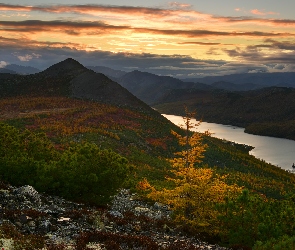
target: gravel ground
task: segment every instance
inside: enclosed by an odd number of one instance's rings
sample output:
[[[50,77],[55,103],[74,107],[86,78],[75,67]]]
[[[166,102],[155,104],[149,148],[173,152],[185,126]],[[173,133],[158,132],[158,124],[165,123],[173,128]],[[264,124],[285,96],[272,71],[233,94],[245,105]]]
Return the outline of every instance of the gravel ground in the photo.
[[[226,250],[226,248],[200,241],[197,238],[185,236],[170,226],[169,221],[171,213],[167,206],[159,203],[149,204],[137,198],[137,194],[133,194],[128,190],[122,190],[114,197],[112,205],[107,208],[90,207],[85,205],[67,201],[59,197],[40,194],[31,186],[14,187],[2,185],[0,189],[0,226],[7,225],[24,235],[41,235],[45,240],[45,249],[136,249],[140,250],[157,249],[183,249]],[[13,241],[6,239],[2,239],[3,244],[2,249],[12,249]]]

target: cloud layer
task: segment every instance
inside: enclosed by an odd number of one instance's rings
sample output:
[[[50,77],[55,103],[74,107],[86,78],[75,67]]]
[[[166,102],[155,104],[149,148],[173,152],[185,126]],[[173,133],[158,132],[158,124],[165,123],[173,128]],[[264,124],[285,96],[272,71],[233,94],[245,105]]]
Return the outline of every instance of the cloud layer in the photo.
[[[191,5],[175,2],[171,2],[167,8],[154,8],[127,6],[101,5],[67,5],[33,6],[0,4],[0,35],[1,66],[7,63],[30,64],[39,68],[47,67],[51,64],[68,57],[72,57],[89,65],[103,65],[127,71],[134,69],[145,70],[153,73],[183,77],[192,77],[210,75],[260,71],[269,72],[294,71],[295,59],[295,20],[291,19],[267,18],[267,16],[279,16],[279,13],[257,9],[248,12],[253,15],[241,16],[218,16],[194,10]],[[238,14],[242,9],[236,8]]]

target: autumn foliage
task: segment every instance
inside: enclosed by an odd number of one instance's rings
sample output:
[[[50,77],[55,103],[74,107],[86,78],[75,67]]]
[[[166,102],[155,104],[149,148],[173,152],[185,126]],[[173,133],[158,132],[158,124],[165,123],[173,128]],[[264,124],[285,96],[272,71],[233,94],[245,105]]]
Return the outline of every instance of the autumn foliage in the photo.
[[[227,176],[220,176],[214,173],[213,169],[205,168],[201,168],[195,165],[201,162],[207,145],[202,143],[202,139],[203,135],[197,132],[192,133],[190,130],[192,127],[196,127],[201,123],[193,124],[191,120],[195,113],[186,112],[184,119],[185,129],[185,137],[173,131],[171,132],[178,140],[183,149],[175,154],[174,159],[168,159],[172,166],[172,170],[169,171],[172,177],[167,177],[167,180],[173,183],[174,188],[158,190],[147,182],[147,178],[138,184],[138,189],[145,189],[150,191],[148,197],[152,199],[169,205],[174,212],[174,218],[176,222],[190,227],[194,231],[210,233],[218,233],[218,227],[214,226],[217,220],[218,212],[215,208],[216,204],[224,202],[225,197],[229,196],[233,197],[240,193],[242,189],[236,185],[228,185],[224,180]]]

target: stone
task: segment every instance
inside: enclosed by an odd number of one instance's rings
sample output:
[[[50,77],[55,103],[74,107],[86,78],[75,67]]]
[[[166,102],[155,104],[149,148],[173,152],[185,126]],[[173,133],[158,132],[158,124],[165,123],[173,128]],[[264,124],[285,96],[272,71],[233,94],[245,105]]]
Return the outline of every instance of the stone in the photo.
[[[59,197],[40,194],[31,186],[26,186],[18,188],[11,187],[7,192],[0,191],[1,206],[12,211],[20,211],[20,215],[16,216],[14,225],[22,234],[36,234],[45,236],[47,245],[55,245],[61,243],[74,248],[75,241],[82,232],[94,232],[109,233],[113,236],[115,241],[123,235],[134,236],[142,236],[147,237],[158,245],[158,249],[169,249],[170,245],[186,243],[192,249],[196,249],[197,245],[204,250],[223,250],[227,249],[216,245],[212,246],[195,238],[190,238],[179,233],[166,225],[162,227],[157,225],[157,220],[170,219],[171,212],[166,205],[159,203],[151,205],[140,199],[129,191],[124,189],[120,191],[113,198],[113,202],[109,208],[104,208],[102,211],[96,208],[68,201]],[[95,242],[86,246],[92,249],[105,249],[103,244]],[[35,211],[40,213],[35,216],[28,217],[28,211]],[[0,225],[3,223],[13,223],[4,217],[0,219]],[[122,244],[122,249],[125,249]],[[139,247],[138,250],[143,249]]]
[[[28,224],[29,227],[35,227],[36,225],[35,221],[29,221]]]
[[[28,216],[24,214],[23,214],[19,216],[19,219],[22,224],[23,224],[28,222]]]
[[[110,211],[109,214],[115,217],[123,218],[124,217],[123,214],[118,211]]]
[[[39,230],[44,233],[48,233],[50,231],[51,227],[51,222],[48,220],[43,220],[45,221],[40,221],[39,224]]]
[[[15,226],[19,228],[23,227],[22,226],[22,223],[20,222],[15,222]]]
[[[14,192],[17,195],[25,196],[25,197],[30,199],[31,201],[36,202],[40,202],[40,197],[39,193],[31,186],[28,185],[24,186],[23,186],[19,188],[14,189],[13,193]]]

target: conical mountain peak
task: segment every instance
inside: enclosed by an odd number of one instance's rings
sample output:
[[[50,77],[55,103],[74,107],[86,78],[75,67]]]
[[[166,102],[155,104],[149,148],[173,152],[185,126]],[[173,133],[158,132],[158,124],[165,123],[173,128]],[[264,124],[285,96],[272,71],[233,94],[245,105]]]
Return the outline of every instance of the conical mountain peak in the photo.
[[[71,58],[68,58],[58,63],[51,66],[47,69],[44,71],[47,72],[54,73],[58,73],[66,71],[70,72],[75,71],[88,70],[82,64],[75,60]]]

